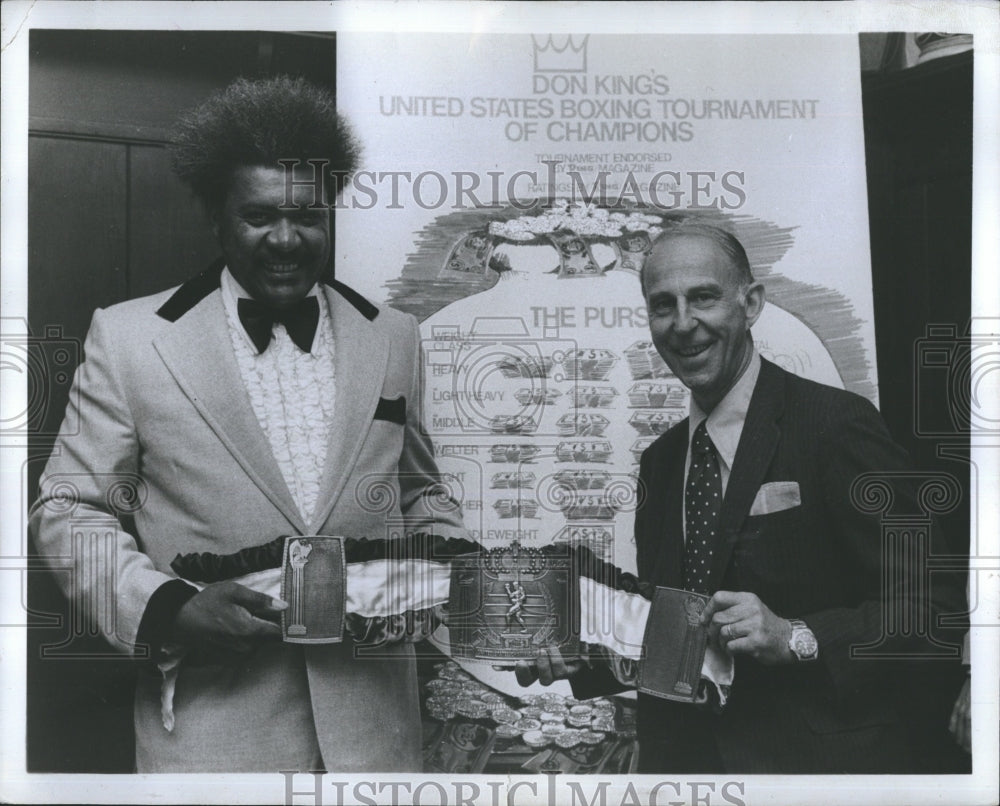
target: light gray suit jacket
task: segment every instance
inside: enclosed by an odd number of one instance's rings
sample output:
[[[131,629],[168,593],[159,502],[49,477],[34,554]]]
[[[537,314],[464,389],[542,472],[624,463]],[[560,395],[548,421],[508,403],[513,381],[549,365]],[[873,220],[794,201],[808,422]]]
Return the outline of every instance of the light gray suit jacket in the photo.
[[[180,605],[170,562],[178,553],[207,552],[226,554],[292,533],[390,537],[421,529],[456,538],[466,536],[458,507],[440,494],[432,448],[419,423],[419,332],[412,316],[374,305],[340,283],[324,287],[335,333],[337,402],[319,501],[311,524],[303,521],[252,409],[232,349],[220,291],[219,264],[177,289],[95,311],[62,431],[42,479],[40,497],[31,510],[30,527],[38,548],[49,557],[74,557],[78,572],[58,575],[71,602],[97,620],[107,640],[121,652],[142,655],[140,628],[164,627]],[[140,674],[135,711],[139,771],[265,771],[314,769],[320,758],[330,771],[419,770],[420,726],[414,657],[408,644],[397,644],[376,657],[355,658],[351,644],[299,646],[275,643],[263,645],[237,666],[183,666],[174,699],[176,727],[169,733],[160,722],[160,674],[148,663]]]

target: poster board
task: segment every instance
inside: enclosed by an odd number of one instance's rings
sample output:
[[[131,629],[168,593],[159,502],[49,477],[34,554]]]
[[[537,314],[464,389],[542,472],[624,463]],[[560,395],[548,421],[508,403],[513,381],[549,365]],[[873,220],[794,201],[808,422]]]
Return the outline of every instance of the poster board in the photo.
[[[346,33],[338,37],[338,101],[363,144],[363,162],[337,209],[336,275],[349,285],[418,317],[423,341],[422,410],[424,425],[473,535],[489,547],[502,542],[582,544],[625,570],[635,571],[633,529],[639,458],[644,448],[687,414],[689,394],[652,347],[639,275],[653,238],[678,221],[700,221],[737,235],[769,300],[752,333],[760,355],[799,375],[877,399],[858,42],[855,36],[606,34],[599,25],[587,33],[460,34]]]

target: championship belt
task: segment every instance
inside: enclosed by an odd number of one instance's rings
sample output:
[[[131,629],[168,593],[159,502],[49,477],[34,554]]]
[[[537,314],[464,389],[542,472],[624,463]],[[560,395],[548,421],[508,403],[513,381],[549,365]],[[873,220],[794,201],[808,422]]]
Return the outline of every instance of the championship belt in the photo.
[[[646,653],[638,669],[637,687],[640,692],[678,701],[695,702],[699,694],[699,686],[708,643],[708,627],[700,624],[700,618],[710,598],[690,591],[667,588],[656,588],[646,623],[644,642]]]
[[[688,591],[653,586],[597,558],[587,549],[578,546],[576,564],[579,574],[580,640],[589,650],[591,658],[605,664],[621,684],[652,696],[695,704],[718,712],[725,706],[734,677],[733,657],[708,641],[708,627],[700,624],[700,617],[710,597]]]
[[[710,645],[698,618],[708,598],[688,592],[654,587],[604,561],[582,546],[563,542],[538,548],[513,545],[489,549],[469,540],[418,533],[397,540],[290,535],[228,555],[202,554],[178,555],[170,565],[179,576],[199,586],[228,579],[289,602],[282,620],[283,640],[292,643],[334,643],[349,635],[357,645],[376,647],[399,641],[414,642],[428,638],[442,620],[448,625],[451,655],[460,660],[503,666],[536,659],[539,649],[557,647],[564,657],[604,658],[621,683],[653,696],[723,707],[733,678],[732,657]],[[163,724],[172,725],[172,690],[182,655],[159,667],[163,673]]]
[[[535,658],[542,647],[556,646],[565,658],[579,655],[579,598],[575,594],[577,573],[570,548],[567,544],[547,546],[544,550],[513,545],[491,549],[453,558],[448,608],[448,623],[451,653],[456,658],[504,665]]]
[[[283,548],[281,584],[281,598],[289,604],[289,608],[282,612],[282,635],[284,641],[294,643],[334,643],[342,641],[344,630],[345,604],[345,564],[343,538],[334,536],[303,536],[286,539]]]
[[[432,611],[448,603],[452,559],[479,551],[476,542],[458,538],[449,539],[423,533],[396,540],[322,536],[283,536],[260,546],[250,547],[226,556],[203,552],[176,556],[170,566],[180,578],[200,586],[229,579],[289,603],[282,615],[282,639],[290,643],[338,643],[347,635],[359,643],[371,646],[402,640],[417,641],[427,637],[436,625]]]

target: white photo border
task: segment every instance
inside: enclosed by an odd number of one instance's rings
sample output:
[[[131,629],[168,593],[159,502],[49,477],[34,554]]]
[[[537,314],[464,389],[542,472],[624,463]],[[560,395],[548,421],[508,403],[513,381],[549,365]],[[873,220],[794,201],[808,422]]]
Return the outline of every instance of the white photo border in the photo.
[[[2,5],[2,140],[0,178],[2,197],[2,292],[0,310],[4,323],[27,317],[27,246],[28,34],[33,28],[314,31],[390,30],[401,31],[561,33],[661,31],[665,33],[846,33],[893,31],[973,32],[974,36],[973,316],[1000,323],[1000,252],[996,224],[1000,217],[1000,115],[998,111],[1000,64],[1000,19],[996,2],[851,2],[727,3],[287,2],[28,2],[13,0]],[[689,802],[762,804],[881,804],[994,803],[998,792],[998,680],[1000,676],[1000,544],[997,495],[973,502],[972,522],[980,524],[979,555],[971,559],[978,583],[980,626],[972,629],[974,774],[965,776],[745,776],[678,778],[678,788],[662,787],[658,802]],[[293,783],[281,775],[58,775],[26,773],[24,629],[0,627],[0,799],[10,803],[316,803],[309,780],[298,776]],[[481,781],[481,803],[552,804],[551,786],[558,785],[557,802],[568,802],[568,781],[579,781],[587,798],[598,796],[597,784],[607,781],[600,804],[629,803],[628,781],[621,777],[594,780],[596,776],[343,776],[330,773],[323,782],[322,803],[378,801],[377,784],[403,795],[423,780],[443,785],[451,798],[462,781]],[[0,456],[0,569],[7,577],[20,571],[22,504],[20,499],[27,448],[4,444]],[[996,492],[1000,468],[1000,436],[988,443],[973,442],[973,458],[982,481]],[[20,585],[0,583],[0,615],[21,610]],[[4,378],[4,406],[23,407],[27,387]],[[645,804],[651,787],[668,780],[638,775],[631,780]],[[439,803],[437,788],[426,787],[426,803]]]

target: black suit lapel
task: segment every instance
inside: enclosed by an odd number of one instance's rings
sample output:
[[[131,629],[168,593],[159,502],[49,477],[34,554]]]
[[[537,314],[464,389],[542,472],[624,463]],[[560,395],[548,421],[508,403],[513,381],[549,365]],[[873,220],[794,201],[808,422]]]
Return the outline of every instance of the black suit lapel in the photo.
[[[688,421],[687,418],[670,431],[669,441],[660,453],[661,459],[651,476],[651,489],[646,490],[649,512],[646,523],[649,563],[649,571],[639,568],[640,577],[660,586],[679,588],[682,580],[683,540],[683,525],[682,516],[684,471],[686,460]]]
[[[720,523],[721,543],[713,559],[710,584],[713,591],[720,586],[741,528],[770,465],[780,438],[780,430],[777,423],[783,413],[785,395],[782,371],[772,363],[762,359],[760,374],[753,393],[724,497]]]
[[[221,287],[221,274],[225,266],[225,258],[219,257],[206,269],[199,274],[186,281],[156,312],[159,316],[171,322],[175,322],[211,293]]]

